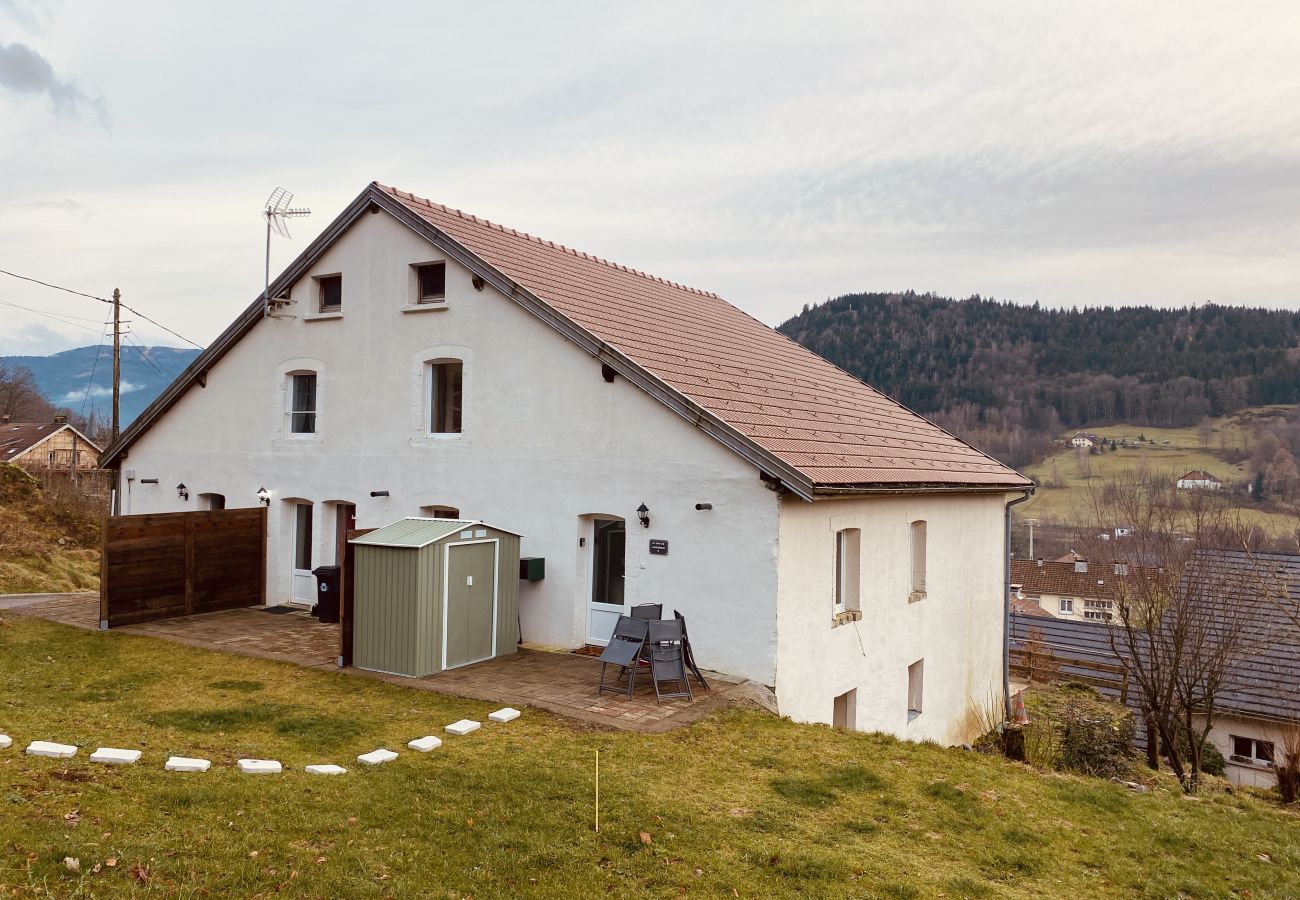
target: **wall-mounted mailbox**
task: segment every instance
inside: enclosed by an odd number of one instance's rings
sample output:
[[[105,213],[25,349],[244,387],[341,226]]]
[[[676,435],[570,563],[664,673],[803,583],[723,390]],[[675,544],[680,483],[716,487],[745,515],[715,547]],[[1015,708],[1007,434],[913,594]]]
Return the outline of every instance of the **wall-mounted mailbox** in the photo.
[[[532,582],[543,580],[545,576],[545,559],[540,557],[527,557],[519,559],[519,576],[521,580],[526,580]]]

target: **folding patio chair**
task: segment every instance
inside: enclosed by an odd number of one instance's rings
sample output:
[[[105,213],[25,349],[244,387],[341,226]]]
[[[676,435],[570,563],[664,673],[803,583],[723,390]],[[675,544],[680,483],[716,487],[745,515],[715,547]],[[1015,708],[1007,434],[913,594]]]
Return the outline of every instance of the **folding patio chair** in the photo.
[[[683,625],[680,619],[649,622],[648,640],[651,664],[651,675],[658,703],[664,698],[684,697],[693,700],[684,657]],[[671,691],[661,690],[660,683],[676,683],[681,690]]]
[[[627,676],[626,695],[630,698],[633,694],[637,662],[648,633],[648,623],[643,620],[637,620],[627,616],[620,616],[609,641],[599,657],[602,666],[598,694],[603,693],[606,668],[610,665],[620,666],[620,678],[625,672]],[[611,691],[624,692],[624,689],[611,685]]]
[[[679,611],[674,610],[674,617],[681,622],[685,663],[690,671],[704,689],[709,690],[708,685],[695,661],[684,617]]]
[[[663,605],[660,603],[647,603],[631,607],[631,617],[635,619],[644,620],[658,620],[662,618],[662,611]]]

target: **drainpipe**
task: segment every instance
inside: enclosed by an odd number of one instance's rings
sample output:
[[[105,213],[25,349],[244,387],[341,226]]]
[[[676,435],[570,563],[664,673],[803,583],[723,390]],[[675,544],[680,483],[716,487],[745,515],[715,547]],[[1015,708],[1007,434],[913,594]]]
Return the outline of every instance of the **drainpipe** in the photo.
[[[1009,677],[1010,623],[1011,557],[1012,507],[1028,500],[1033,494],[1033,488],[1029,488],[1020,498],[1006,502],[1004,532],[1005,540],[1003,596],[1004,600],[1003,641],[1002,653],[1003,669],[1004,711],[1005,721],[1009,722],[1012,716]]]

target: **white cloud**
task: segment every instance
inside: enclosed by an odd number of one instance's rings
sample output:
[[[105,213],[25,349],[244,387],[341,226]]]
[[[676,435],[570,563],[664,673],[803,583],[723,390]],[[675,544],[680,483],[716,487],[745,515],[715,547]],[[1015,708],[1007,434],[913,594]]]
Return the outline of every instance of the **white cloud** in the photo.
[[[88,396],[92,399],[103,399],[112,397],[112,387],[91,384],[87,388],[70,391],[54,401],[57,405],[68,406],[83,402]],[[120,394],[127,394],[141,389],[143,385],[133,383],[123,380],[120,384]]]

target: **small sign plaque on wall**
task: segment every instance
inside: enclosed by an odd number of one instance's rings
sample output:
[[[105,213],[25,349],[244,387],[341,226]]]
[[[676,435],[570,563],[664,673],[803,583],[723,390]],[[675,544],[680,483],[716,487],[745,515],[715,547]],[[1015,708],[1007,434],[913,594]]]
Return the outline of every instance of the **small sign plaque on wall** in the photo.
[[[668,555],[668,541],[665,539],[651,539],[649,542],[649,552],[653,555]]]

